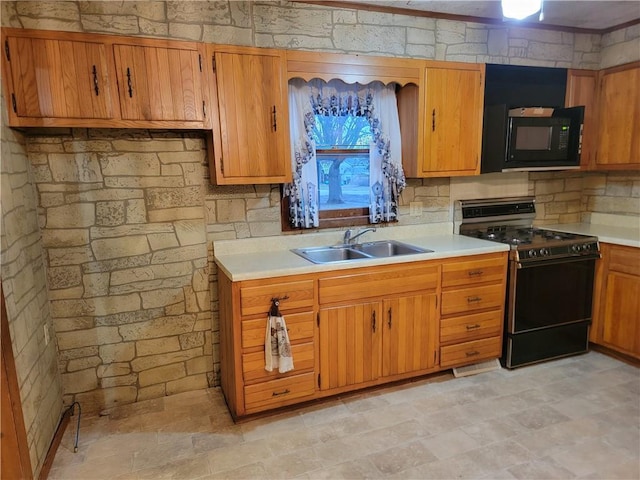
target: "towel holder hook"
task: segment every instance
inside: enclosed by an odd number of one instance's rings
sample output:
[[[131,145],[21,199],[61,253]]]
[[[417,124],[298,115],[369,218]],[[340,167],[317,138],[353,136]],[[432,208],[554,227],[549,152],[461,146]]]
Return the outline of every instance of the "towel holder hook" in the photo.
[[[271,299],[271,307],[269,313],[270,316],[276,316],[280,317],[281,315],[280,311],[279,310],[280,301],[285,300],[289,298],[286,294],[284,297],[275,297]]]

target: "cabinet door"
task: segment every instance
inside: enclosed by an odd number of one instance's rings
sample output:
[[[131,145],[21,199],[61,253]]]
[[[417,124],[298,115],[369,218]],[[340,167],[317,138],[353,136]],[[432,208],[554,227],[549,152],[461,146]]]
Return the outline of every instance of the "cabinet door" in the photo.
[[[69,41],[54,39],[19,37],[6,37],[5,42],[5,59],[10,67],[10,107],[18,117],[49,118],[112,119],[111,95],[108,74],[108,63],[107,48],[103,43],[84,41]]]
[[[288,117],[286,95],[285,63],[281,53],[274,51],[262,54],[252,50],[247,53],[215,52],[215,78],[219,123],[218,128],[214,130],[214,168],[217,184],[283,183],[291,180],[291,166],[288,151]]]
[[[320,310],[320,352],[321,390],[329,390],[374,380],[380,376],[383,320],[380,315],[381,306],[380,302],[373,302],[333,308],[325,308]]]
[[[126,120],[170,121],[187,122],[204,122],[206,107],[203,100],[202,57],[196,48],[140,46],[134,45],[113,45],[120,98],[121,117]]]
[[[424,176],[448,176],[478,174],[480,170],[484,86],[484,66],[472,64],[454,64],[440,68],[428,67],[426,73],[426,110],[425,114],[426,134],[422,172]]]
[[[610,271],[607,277],[604,304],[604,313],[602,321],[602,343],[628,354],[640,358],[640,277],[623,273]]]
[[[423,294],[392,299],[383,301],[383,376],[395,375],[434,367],[437,362],[438,340],[439,325],[437,321],[436,294]]]
[[[597,94],[597,78],[598,72],[593,70],[579,70],[569,69],[567,75],[567,85],[565,107],[585,106],[580,163],[583,168],[592,167],[595,160],[595,155],[597,136],[597,102],[596,98]]]
[[[640,137],[637,133],[640,123],[640,61],[633,64],[601,71],[599,98],[599,140],[596,164],[599,169],[618,168],[640,168]]]

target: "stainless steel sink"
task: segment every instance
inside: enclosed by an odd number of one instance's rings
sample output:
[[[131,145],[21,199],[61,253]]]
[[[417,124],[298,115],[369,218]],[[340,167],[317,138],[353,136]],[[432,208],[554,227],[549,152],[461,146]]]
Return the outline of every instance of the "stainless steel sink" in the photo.
[[[344,262],[350,262],[356,260],[378,258],[384,258],[397,256],[433,252],[430,250],[397,241],[377,241],[354,245],[343,245],[296,249],[290,250],[294,253],[314,263],[321,264]]]
[[[345,245],[339,245],[339,246],[296,249],[291,251],[314,263],[330,263],[356,260],[354,259],[372,258],[369,255],[351,248]]]
[[[357,245],[355,248],[360,251],[377,258],[382,257],[388,257],[421,253],[428,253],[433,251],[412,245],[396,241],[377,241],[375,242],[369,242]]]

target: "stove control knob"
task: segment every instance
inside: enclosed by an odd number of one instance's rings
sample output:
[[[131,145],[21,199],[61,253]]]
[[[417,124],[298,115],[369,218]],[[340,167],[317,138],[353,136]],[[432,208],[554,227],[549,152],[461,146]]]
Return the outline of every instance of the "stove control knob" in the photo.
[[[590,251],[591,249],[591,244],[584,244],[583,247],[583,251]]]
[[[540,255],[543,256],[549,256],[550,254],[550,252],[548,248],[541,248],[539,252]]]
[[[578,244],[576,244],[571,246],[571,250],[575,253],[580,253],[581,249],[582,251],[582,246]]]
[[[536,257],[538,252],[536,250],[532,249],[528,251],[528,253],[529,257],[534,258],[532,257]]]

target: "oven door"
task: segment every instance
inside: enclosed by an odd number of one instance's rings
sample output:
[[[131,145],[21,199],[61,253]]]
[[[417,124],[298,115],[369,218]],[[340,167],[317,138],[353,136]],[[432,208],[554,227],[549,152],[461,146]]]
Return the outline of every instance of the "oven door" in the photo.
[[[592,312],[593,286],[596,256],[584,257],[551,261],[539,261],[523,264],[514,261],[510,262],[509,281],[509,300],[507,322],[507,332],[511,334],[530,332],[546,328],[591,320]]]

